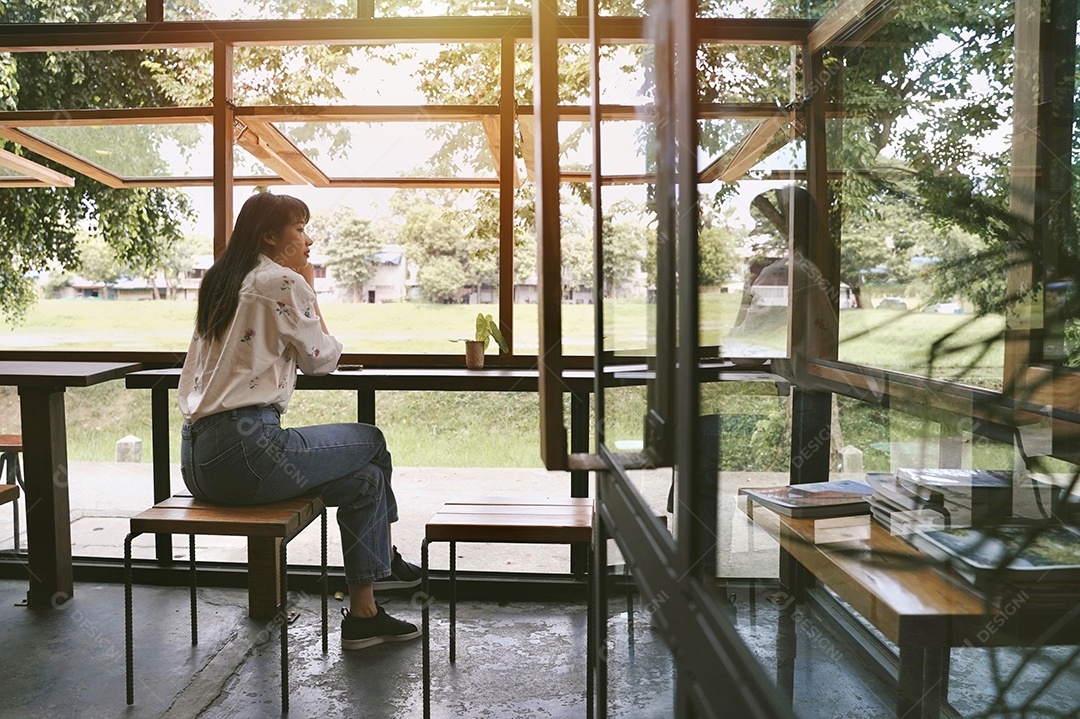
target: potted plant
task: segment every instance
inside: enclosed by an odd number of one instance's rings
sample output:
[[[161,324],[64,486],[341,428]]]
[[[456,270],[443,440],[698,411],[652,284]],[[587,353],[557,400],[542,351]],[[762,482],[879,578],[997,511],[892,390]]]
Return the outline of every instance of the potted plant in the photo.
[[[465,345],[466,365],[469,369],[478,370],[483,368],[484,360],[484,354],[493,338],[502,352],[508,352],[509,348],[497,324],[491,314],[485,315],[481,312],[477,314],[475,326],[475,339],[464,339]]]

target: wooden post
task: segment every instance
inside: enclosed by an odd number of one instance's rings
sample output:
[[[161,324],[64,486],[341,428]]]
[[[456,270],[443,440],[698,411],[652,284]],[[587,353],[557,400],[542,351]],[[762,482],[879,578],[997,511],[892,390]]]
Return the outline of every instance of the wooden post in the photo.
[[[233,89],[233,46],[225,42],[215,41],[213,50],[214,66],[213,130],[214,184],[214,253],[215,259],[221,255],[231,234],[233,219],[233,133],[234,117],[232,101]]]
[[[567,441],[563,410],[561,323],[562,275],[560,236],[560,196],[558,132],[558,9],[556,0],[534,0],[533,25],[534,59],[534,85],[536,129],[535,140],[536,216],[538,255],[539,349],[538,353],[541,453],[546,468],[550,470],[567,470]]]

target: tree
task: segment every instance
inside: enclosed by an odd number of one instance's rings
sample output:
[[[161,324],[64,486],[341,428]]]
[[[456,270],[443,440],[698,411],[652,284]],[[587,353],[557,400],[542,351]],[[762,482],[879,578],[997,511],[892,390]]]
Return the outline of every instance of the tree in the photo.
[[[0,190],[0,234],[9,250],[0,254],[0,300],[6,320],[17,323],[36,298],[32,273],[76,267],[79,259],[78,235],[81,229],[98,235],[120,256],[133,263],[156,263],[162,250],[181,240],[180,223],[191,214],[186,196],[174,189],[115,190],[78,174],[73,188],[16,188]],[[167,51],[114,51],[102,52],[16,53],[0,57],[0,102],[8,109],[31,110],[35,109],[56,110],[102,107],[170,106],[174,103],[157,87],[141,63],[147,57],[162,57]],[[18,19],[23,22],[131,20],[132,7],[98,1],[60,8],[40,0],[30,0],[20,5]],[[124,161],[145,169],[161,162],[153,136],[143,145],[118,148]],[[6,142],[4,148],[69,175],[67,168]],[[85,133],[67,133],[76,150]]]
[[[379,265],[377,253],[381,251],[384,243],[369,219],[361,219],[351,207],[340,207],[332,214],[312,217],[307,233],[324,244],[329,261],[330,272],[340,285],[351,292],[351,302],[359,302],[361,289],[374,277]]]
[[[714,225],[702,227],[699,233],[699,283],[703,286],[714,286],[721,285],[729,280],[738,268],[738,258],[735,252],[736,237],[728,228]]]
[[[429,203],[412,205],[405,213],[405,221],[400,233],[400,243],[406,248],[408,256],[418,265],[417,281],[421,292],[426,300],[441,302],[456,301],[469,280],[465,270],[469,260],[469,250],[464,231],[458,223],[456,214],[452,208]]]
[[[32,273],[77,266],[79,253],[77,235],[80,228],[100,235],[126,265],[141,276],[153,275],[164,265],[182,238],[181,226],[193,215],[186,194],[173,188],[113,189],[78,174],[73,188],[17,188],[0,190],[0,231],[9,251],[0,254],[0,300],[6,320],[17,323],[36,298]],[[7,110],[64,110],[88,108],[155,107],[210,103],[212,91],[211,55],[206,49],[176,50],[22,53],[0,54],[0,107]],[[354,72],[347,48],[314,45],[284,48],[240,48],[236,60],[237,85],[245,101],[293,104],[341,97],[336,77]],[[13,8],[0,5],[0,22],[40,23],[129,21],[142,15],[145,5],[135,0],[117,3],[93,0],[76,4],[26,0]],[[109,162],[133,174],[154,175],[161,169],[160,145],[171,138],[180,149],[194,144],[183,141],[193,128],[175,126],[149,129],[138,142],[111,141]],[[61,128],[65,147],[93,157],[100,141],[91,128]],[[307,122],[293,139],[300,143],[319,133],[331,138],[330,152],[339,151],[349,143],[347,131]],[[313,3],[295,0],[267,0],[261,4],[292,16]],[[9,142],[1,146],[67,175],[67,169]],[[172,10],[198,20],[199,2],[177,0]],[[329,11],[331,0],[318,0],[313,11]]]
[[[121,265],[113,248],[107,244],[100,235],[84,235],[80,237],[79,250],[79,262],[77,268],[80,275],[89,281],[111,285],[120,279],[123,273]]]

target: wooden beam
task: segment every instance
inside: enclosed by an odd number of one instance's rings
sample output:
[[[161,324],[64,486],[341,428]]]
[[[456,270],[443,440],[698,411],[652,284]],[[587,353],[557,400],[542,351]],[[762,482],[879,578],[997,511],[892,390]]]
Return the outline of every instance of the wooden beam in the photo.
[[[164,18],[164,0],[146,0],[145,6],[146,12],[146,22],[153,23],[163,22]]]
[[[526,176],[529,181],[534,181],[535,175],[535,146],[534,123],[532,114],[524,115],[518,114],[519,139],[526,170]]]
[[[814,24],[808,36],[807,43],[810,52],[816,52],[825,47],[842,41],[846,44],[853,42],[861,42],[875,33],[891,19],[901,3],[894,0],[842,0]]]
[[[226,42],[216,41],[213,47],[213,78],[214,86],[213,109],[213,158],[214,258],[220,257],[232,232],[233,222],[233,129],[234,125],[233,104],[234,48]]]
[[[565,423],[563,417],[562,347],[561,336],[562,290],[560,220],[558,107],[558,0],[534,0],[532,18],[534,31],[533,70],[534,96],[537,104],[538,132],[535,137],[537,268],[538,283],[539,347],[538,353],[541,456],[548,470],[566,470],[568,450]]]
[[[477,122],[486,117],[499,117],[499,108],[495,105],[470,105],[466,106],[448,105],[397,105],[391,106],[369,105],[340,105],[336,106],[247,106],[235,108],[235,115],[246,123],[248,118],[265,123],[291,122]]]
[[[774,153],[791,141],[782,131],[791,118],[788,112],[760,121],[738,146],[724,153],[702,171],[699,177],[699,183],[708,183],[719,179],[726,182],[734,182],[764,158]]]
[[[0,149],[0,165],[21,173],[48,186],[59,187],[74,187],[74,178],[56,171],[26,158],[4,149]]]
[[[36,188],[53,187],[55,185],[31,178],[14,176],[0,176],[0,189],[21,188]]]
[[[46,141],[40,139],[14,128],[0,126],[0,137],[15,143],[33,152],[113,188],[123,187],[123,181],[120,177],[105,169],[70,153]]]
[[[164,124],[193,124],[212,121],[212,107],[184,107],[170,108],[155,108],[96,109],[92,110],[61,109],[44,111],[30,110],[0,112],[0,125],[26,128],[35,127],[82,126]]]
[[[305,182],[317,187],[329,187],[330,181],[326,175],[284,135],[272,124],[251,119],[245,123],[251,129],[255,131],[260,139],[266,143],[269,151],[290,169],[290,176],[298,177]]]
[[[395,189],[408,188],[431,189],[497,189],[500,185],[500,179],[495,177],[448,177],[402,176],[374,177],[329,177],[327,187],[338,188],[384,188]],[[126,177],[121,180],[122,187],[201,187],[213,185],[213,176],[190,176],[186,177]],[[602,178],[602,184],[607,186],[648,184],[656,182],[655,175],[650,173],[641,174],[607,175]],[[297,184],[278,175],[250,175],[234,177],[233,184],[239,186],[283,185]],[[585,183],[590,181],[590,171],[585,170],[561,171],[559,179],[560,183]],[[787,179],[791,173],[800,178],[805,177],[805,171],[777,171],[769,179]],[[32,186],[44,186],[34,180]]]
[[[309,184],[306,179],[281,157],[260,137],[250,128],[240,125],[236,137],[235,142],[269,169],[275,171],[286,184],[295,185],[305,185]]]
[[[503,38],[500,49],[500,78],[498,148],[492,148],[496,166],[499,170],[499,325],[512,357],[514,353],[515,334],[514,327],[514,284],[515,188],[521,186],[516,164],[514,129],[515,112],[516,44],[514,38]]]
[[[527,41],[533,36],[530,16],[521,15],[497,17],[433,17],[289,20],[153,22],[17,25],[0,26],[0,52],[95,51],[128,49],[137,50],[159,48],[212,47],[216,41],[235,46],[273,46],[301,44],[356,45],[414,42],[499,42],[503,37]],[[699,42],[783,45],[804,43],[811,28],[810,20],[758,18],[699,18],[694,23]],[[649,39],[646,18],[606,16],[598,19],[597,30],[602,43],[638,43]],[[588,17],[562,17],[555,19],[556,40],[585,42],[589,36]]]
[[[499,117],[489,116],[484,116],[481,121],[495,167],[497,177],[501,177],[503,162],[501,149],[502,145],[501,121]],[[517,188],[521,184],[511,156],[511,161],[508,165],[509,174],[512,179],[512,187]]]

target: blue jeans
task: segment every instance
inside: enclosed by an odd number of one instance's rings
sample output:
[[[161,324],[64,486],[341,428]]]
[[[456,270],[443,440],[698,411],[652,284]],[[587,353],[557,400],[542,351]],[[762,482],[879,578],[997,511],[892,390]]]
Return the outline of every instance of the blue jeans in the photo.
[[[245,407],[204,417],[182,427],[181,466],[185,484],[195,498],[224,505],[254,505],[284,500],[317,490],[328,506],[337,506],[346,578],[350,583],[369,583],[390,574],[390,553],[389,524],[398,520],[396,501],[391,486],[392,463],[381,430],[369,424],[349,423],[282,429],[279,414],[274,407]]]

